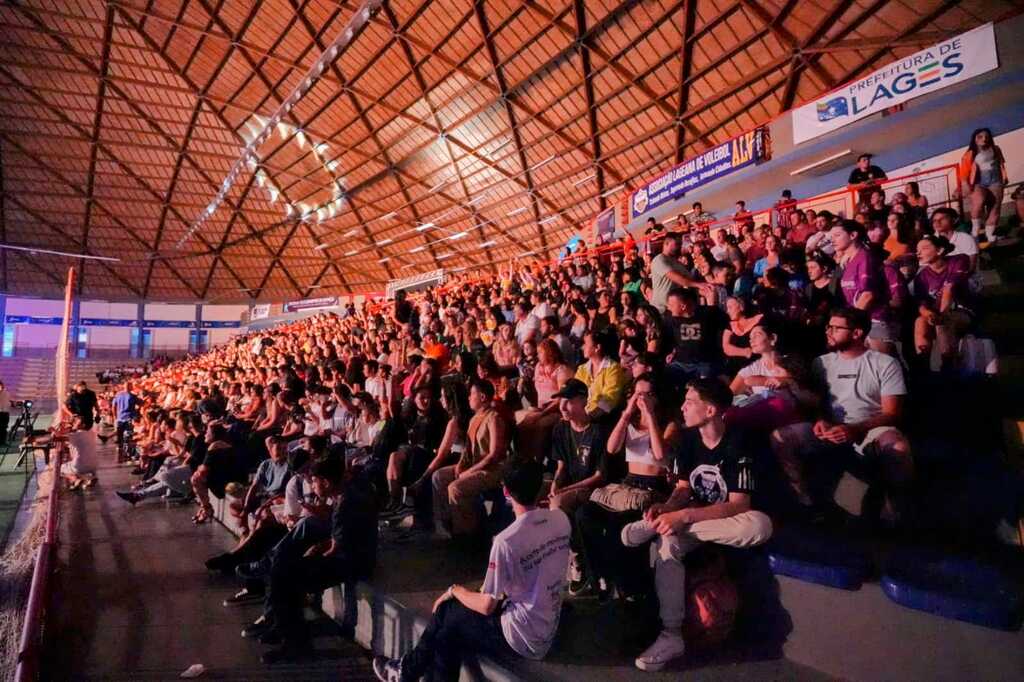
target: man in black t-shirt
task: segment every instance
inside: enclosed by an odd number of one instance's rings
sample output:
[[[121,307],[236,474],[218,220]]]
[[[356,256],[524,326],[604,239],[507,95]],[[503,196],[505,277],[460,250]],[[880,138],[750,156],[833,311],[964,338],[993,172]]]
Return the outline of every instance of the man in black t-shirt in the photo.
[[[586,384],[577,379],[569,379],[553,397],[560,400],[559,408],[563,419],[555,426],[552,436],[552,458],[557,466],[548,499],[550,508],[563,510],[571,520],[577,508],[589,499],[590,493],[604,483],[607,430],[603,426],[592,421],[586,410],[588,391]]]
[[[670,352],[666,360],[671,375],[680,385],[693,378],[713,376],[721,357],[722,313],[719,308],[699,305],[697,291],[690,289],[676,289],[669,293],[664,323],[666,338],[670,340]]]
[[[622,532],[622,543],[632,548],[656,540],[652,552],[662,631],[657,640],[635,660],[637,668],[650,671],[659,670],[684,653],[684,643],[680,633],[684,615],[685,593],[685,555],[703,543],[709,542],[738,547],[749,547],[768,541],[773,526],[767,516],[751,507],[756,480],[751,449],[742,433],[725,427],[724,413],[731,406],[732,393],[724,383],[715,378],[694,380],[688,385],[682,410],[686,430],[676,453],[675,474],[680,478],[666,503],[652,505],[641,520],[626,526]]]
[[[82,381],[75,385],[74,389],[66,403],[66,407],[71,414],[80,417],[82,420],[84,429],[88,430],[92,428],[95,422],[99,417],[99,412],[97,396],[92,390],[88,388],[86,382]]]
[[[887,179],[886,173],[879,167],[871,164],[872,155],[864,153],[858,157],[857,165],[851,172],[848,181],[848,188],[858,191],[858,202],[863,202],[867,200],[869,191],[880,184],[880,182]]]

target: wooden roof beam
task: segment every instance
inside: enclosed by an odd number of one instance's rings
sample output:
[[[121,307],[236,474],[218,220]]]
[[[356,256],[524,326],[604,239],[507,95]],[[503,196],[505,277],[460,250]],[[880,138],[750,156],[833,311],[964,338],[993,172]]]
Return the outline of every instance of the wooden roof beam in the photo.
[[[580,57],[581,78],[586,102],[588,126],[590,132],[592,157],[595,161],[595,169],[599,210],[603,212],[607,205],[605,190],[604,165],[597,160],[601,158],[601,143],[594,92],[590,54],[590,47],[592,40],[589,34],[587,26],[586,10],[584,0],[573,0],[573,10],[576,27],[575,43]],[[630,4],[622,3],[617,10]],[[615,14],[614,10],[609,16]]]
[[[537,233],[543,250],[547,251],[547,240],[545,232],[540,224],[542,217],[539,201],[539,194],[535,188],[530,167],[526,158],[525,150],[520,132],[515,110],[512,105],[503,69],[500,65],[496,48],[490,34],[486,12],[483,0],[473,0],[478,24],[485,43],[486,52],[492,67],[493,74],[498,86],[500,95],[508,121],[509,129],[518,158],[521,167],[525,176],[526,187],[529,191],[530,201],[537,227]]]
[[[394,168],[390,156],[360,102],[348,84],[336,61],[331,64],[330,68],[336,77],[343,85],[343,90],[347,96],[350,104],[354,109],[389,168]],[[326,47],[309,21],[298,6],[296,0],[289,0],[295,12],[316,46],[322,51]],[[436,267],[440,267],[436,252],[425,233],[421,233],[426,247]],[[394,177],[405,200],[411,202],[408,190],[399,174],[395,173]],[[382,6],[387,13],[395,31],[400,30],[396,23],[386,3]],[[321,249],[323,256],[333,263],[327,249]],[[334,267],[338,276],[342,277],[341,272],[335,262]],[[418,212],[413,208],[414,217],[419,220]],[[426,8],[426,3],[422,3],[419,12]]]
[[[190,146],[203,104],[204,98],[217,77],[228,62],[234,50],[233,46],[227,50],[202,89],[196,98],[183,141],[178,150],[157,229],[154,242],[154,252],[159,252],[170,205],[174,197],[184,158]],[[235,36],[239,38],[245,33],[255,16],[258,5],[253,6]],[[143,290],[144,296],[148,296],[150,284],[156,261],[151,259],[148,267]],[[193,49],[186,63],[189,64],[204,44],[205,36],[202,36]],[[219,0],[218,9],[223,6],[224,0]],[[216,258],[211,266],[211,272],[216,266]],[[205,298],[206,294],[204,289],[200,298]]]
[[[86,200],[82,232],[82,249],[84,254],[88,248],[88,240],[93,211],[95,184],[95,172],[98,150],[98,145],[106,102],[106,93],[111,51],[110,41],[113,33],[114,13],[113,6],[108,4],[106,8],[101,53],[101,60],[97,87],[96,108],[92,124],[90,156],[86,180]],[[84,287],[87,260],[83,258],[79,264],[79,271],[77,281],[77,295],[81,297]]]
[[[682,163],[686,137],[686,129],[680,122],[684,113],[688,107],[691,83],[690,79],[693,69],[693,48],[695,44],[694,36],[696,20],[696,0],[687,0],[684,12],[680,56],[675,129],[676,127],[675,163]]]
[[[780,113],[792,108],[799,85],[800,77],[808,66],[818,64],[820,58],[813,55],[806,57],[806,50],[823,39],[828,32],[854,4],[856,0],[839,0],[835,5],[800,43],[797,50],[802,59],[794,62],[786,82],[780,102]]]

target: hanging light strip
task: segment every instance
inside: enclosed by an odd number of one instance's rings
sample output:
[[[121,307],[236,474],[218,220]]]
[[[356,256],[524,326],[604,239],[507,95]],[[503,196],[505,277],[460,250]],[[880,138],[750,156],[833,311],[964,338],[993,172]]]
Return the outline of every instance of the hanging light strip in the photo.
[[[256,151],[267,139],[302,97],[306,95],[323,74],[329,65],[335,61],[342,50],[347,47],[368,22],[372,14],[380,7],[382,0],[364,0],[361,8],[356,11],[347,23],[346,27],[323,51],[298,85],[282,102],[272,116],[254,131],[254,136],[247,143],[239,159],[233,164],[214,199],[179,241],[177,245],[179,249],[203,224],[223,202],[242,170],[256,160]]]
[[[114,262],[120,262],[121,258],[67,252],[57,250],[8,244],[0,244],[0,249],[4,249],[25,252],[32,254],[46,254],[77,259],[92,260]]]

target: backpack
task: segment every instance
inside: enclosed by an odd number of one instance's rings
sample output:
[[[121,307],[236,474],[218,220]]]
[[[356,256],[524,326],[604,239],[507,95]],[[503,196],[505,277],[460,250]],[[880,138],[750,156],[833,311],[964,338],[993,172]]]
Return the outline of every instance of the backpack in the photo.
[[[717,646],[724,642],[732,632],[739,606],[739,598],[736,586],[729,575],[723,554],[715,548],[707,547],[686,557],[686,603],[683,627],[683,636],[689,648],[704,649]]]

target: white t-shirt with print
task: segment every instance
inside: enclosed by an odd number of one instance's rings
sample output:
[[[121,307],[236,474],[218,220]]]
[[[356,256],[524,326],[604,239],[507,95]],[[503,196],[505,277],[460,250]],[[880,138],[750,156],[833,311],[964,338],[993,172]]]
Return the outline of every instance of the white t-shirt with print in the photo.
[[[872,350],[868,350],[856,358],[852,359],[845,358],[835,351],[816,358],[813,365],[814,374],[825,381],[828,389],[829,406],[832,420],[837,423],[856,424],[881,414],[881,398],[891,396],[899,396],[907,394],[902,368],[897,360],[889,355]]]
[[[559,510],[533,509],[520,516],[506,529],[494,538],[487,571],[481,592],[506,601],[500,617],[504,637],[512,649],[526,658],[542,659],[549,651],[558,627],[569,559],[570,524],[566,515]]]

